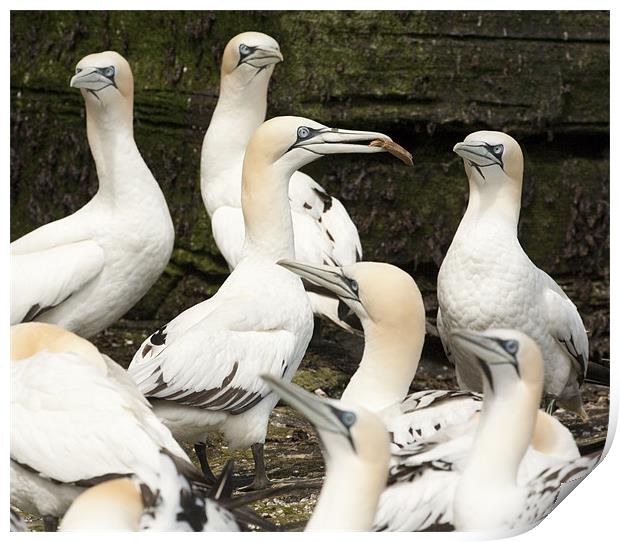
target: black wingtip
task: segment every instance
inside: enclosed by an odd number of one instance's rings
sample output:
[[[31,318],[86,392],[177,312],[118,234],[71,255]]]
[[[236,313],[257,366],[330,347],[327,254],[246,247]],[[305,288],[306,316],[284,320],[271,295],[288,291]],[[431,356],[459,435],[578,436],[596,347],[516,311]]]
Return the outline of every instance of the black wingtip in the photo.
[[[234,486],[232,477],[234,469],[234,460],[230,458],[225,465],[211,490],[209,491],[207,496],[212,499],[218,501],[232,498]]]

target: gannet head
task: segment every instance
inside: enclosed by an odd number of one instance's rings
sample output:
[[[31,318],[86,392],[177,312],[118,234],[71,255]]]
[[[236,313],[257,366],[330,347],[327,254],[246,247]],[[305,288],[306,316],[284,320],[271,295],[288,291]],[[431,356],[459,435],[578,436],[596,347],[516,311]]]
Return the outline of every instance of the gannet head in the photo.
[[[453,151],[463,158],[467,177],[481,183],[506,182],[512,180],[521,183],[523,174],[523,156],[519,144],[510,136],[502,132],[486,131],[480,131],[468,135],[463,142],[456,144]]]
[[[59,526],[59,531],[136,531],[140,530],[141,519],[144,512],[141,493],[134,482],[127,478],[119,478],[101,483],[81,493],[73,502],[65,514]]]
[[[416,283],[410,275],[397,267],[386,263],[374,262],[361,262],[342,267],[309,264],[288,260],[280,260],[278,264],[300,276],[306,285],[307,290],[338,298],[348,305],[359,319],[366,333],[371,325],[392,329],[401,329],[408,333],[418,332],[423,336],[425,332],[425,311],[422,297]]]
[[[539,402],[541,397],[544,377],[544,368],[542,355],[538,346],[529,336],[517,330],[499,329],[491,329],[484,332],[477,332],[466,330],[457,330],[452,333],[455,342],[465,350],[474,355],[479,364],[483,378],[486,383],[485,391],[497,396],[508,395],[514,390],[524,386],[533,392]]]
[[[307,418],[317,430],[322,444],[324,455],[330,458],[341,456],[357,459],[367,464],[384,466],[386,474],[390,456],[389,448],[390,442],[386,428],[379,418],[374,414],[361,407],[345,405],[342,401],[319,397],[295,385],[268,375],[260,376],[279,396]]]
[[[268,80],[276,64],[284,60],[278,42],[268,35],[258,32],[244,32],[233,37],[226,45],[223,56],[221,70],[221,77],[235,77],[241,82],[247,84],[254,80],[260,74],[264,74],[264,77]]]
[[[56,352],[72,352],[78,354],[84,359],[98,365],[105,363],[98,349],[90,342],[56,325],[39,322],[30,322],[11,326],[11,361],[18,361],[30,358],[41,351]]]
[[[375,132],[368,132],[334,128],[330,128],[312,120],[301,117],[285,116],[273,118],[263,123],[254,133],[247,147],[244,163],[244,171],[248,163],[260,163],[266,165],[275,165],[291,174],[302,166],[329,154],[350,153],[366,153],[387,152],[383,147],[369,146],[370,142],[378,139],[392,141],[387,135]]]
[[[76,66],[76,71],[70,82],[70,87],[79,88],[87,104],[99,108],[106,108],[117,103],[133,105],[133,96],[134,88],[132,71],[127,61],[119,54],[113,51],[106,51],[99,53],[91,54],[81,59]]]

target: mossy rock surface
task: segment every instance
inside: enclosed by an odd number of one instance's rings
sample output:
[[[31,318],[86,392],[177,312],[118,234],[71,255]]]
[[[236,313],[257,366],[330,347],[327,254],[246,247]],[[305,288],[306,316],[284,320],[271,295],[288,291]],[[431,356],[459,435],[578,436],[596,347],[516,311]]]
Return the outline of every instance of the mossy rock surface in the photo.
[[[407,269],[423,286],[425,298],[433,299],[436,274],[466,205],[467,185],[460,159],[451,152],[454,144],[476,129],[507,130],[521,142],[526,160],[520,234],[525,249],[537,265],[574,287],[575,300],[580,310],[589,310],[593,282],[609,283],[609,12],[430,12],[301,11],[273,12],[12,12],[11,21],[11,239],[78,209],[96,192],[97,178],[86,140],[83,102],[79,92],[67,86],[77,61],[87,53],[114,48],[129,60],[135,77],[135,135],[140,150],[166,195],[176,228],[176,245],[168,271],[127,317],[135,319],[166,319],[216,291],[229,272],[215,245],[199,191],[199,159],[202,140],[217,99],[220,56],[229,38],[244,30],[261,30],[278,39],[286,60],[275,68],[269,99],[269,115],[295,114],[313,118],[328,125],[384,131],[413,152],[415,168],[406,168],[388,156],[331,156],[305,169],[346,205],[361,234],[365,259],[387,261]]]

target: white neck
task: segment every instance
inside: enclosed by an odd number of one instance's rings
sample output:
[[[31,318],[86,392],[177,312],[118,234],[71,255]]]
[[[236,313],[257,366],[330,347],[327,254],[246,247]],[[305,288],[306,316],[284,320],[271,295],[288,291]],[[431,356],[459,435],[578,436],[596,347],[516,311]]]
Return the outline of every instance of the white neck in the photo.
[[[124,201],[131,199],[139,198],[145,186],[156,185],[156,181],[142,158],[133,137],[133,117],[130,104],[129,109],[122,107],[108,107],[104,109],[96,108],[87,102],[87,135],[90,147],[96,166],[99,183],[99,189],[95,198],[116,201]]]
[[[459,485],[469,489],[473,492],[472,499],[480,492],[484,492],[488,496],[517,486],[517,475],[521,462],[532,439],[542,390],[529,388],[522,382],[508,389],[501,389],[491,393],[485,380],[483,406],[473,448]]]
[[[246,148],[252,135],[265,119],[267,104],[267,94],[269,77],[261,72],[251,84],[241,85],[233,76],[224,76],[221,81],[219,98],[203,142],[201,157],[201,188],[209,214],[213,213],[217,207],[216,203],[210,201],[209,187],[222,184],[226,190],[234,191],[237,200],[240,192],[241,178],[240,173]]]
[[[288,192],[288,185],[292,172],[287,169],[277,165],[267,163],[259,157],[248,156],[244,162],[241,198],[245,229],[245,241],[243,251],[243,257],[256,255],[267,258],[274,262],[285,258],[294,259],[294,244],[293,229]]]
[[[382,326],[369,323],[364,326],[365,345],[362,359],[358,368],[343,393],[341,400],[360,405],[373,412],[378,412],[405,399],[418,367],[424,341],[424,329],[419,330],[413,325],[398,329],[393,326]]]
[[[379,499],[385,485],[387,474],[387,465],[370,465],[361,461],[354,454],[348,454],[344,458],[326,457],[326,477],[315,509],[304,531],[371,531]]]
[[[490,179],[483,181],[484,185],[481,190],[481,185],[470,177],[469,182],[470,192],[468,206],[459,228],[459,233],[467,233],[474,229],[480,229],[489,228],[492,232],[504,231],[516,237],[521,204],[521,182],[515,182],[511,179]]]

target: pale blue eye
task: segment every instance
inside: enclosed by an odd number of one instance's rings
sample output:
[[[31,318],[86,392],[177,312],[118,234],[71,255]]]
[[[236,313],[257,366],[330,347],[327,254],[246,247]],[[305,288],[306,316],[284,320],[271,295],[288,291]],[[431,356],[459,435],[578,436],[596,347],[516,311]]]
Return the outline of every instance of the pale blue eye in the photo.
[[[250,49],[246,44],[242,44],[239,46],[239,50],[242,55],[246,55],[249,54],[250,50]]]
[[[298,128],[297,133],[298,138],[303,139],[307,138],[310,134],[310,130],[306,127],[303,126]]]
[[[104,68],[103,72],[104,76],[108,78],[112,78],[114,76],[115,72],[115,68],[112,66]]]
[[[509,340],[504,343],[504,347],[505,349],[508,353],[513,355],[517,353],[519,345],[517,341],[513,340]]]
[[[356,422],[356,416],[353,412],[345,411],[344,413],[343,411],[341,418],[342,422],[345,426],[350,427]]]
[[[503,145],[500,144],[493,147],[493,153],[496,155],[501,155],[504,149]]]
[[[358,284],[356,280],[351,280],[350,285],[352,291],[357,294],[359,290],[359,288]]]

